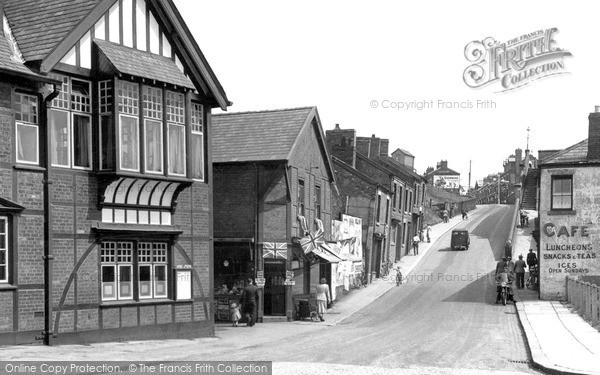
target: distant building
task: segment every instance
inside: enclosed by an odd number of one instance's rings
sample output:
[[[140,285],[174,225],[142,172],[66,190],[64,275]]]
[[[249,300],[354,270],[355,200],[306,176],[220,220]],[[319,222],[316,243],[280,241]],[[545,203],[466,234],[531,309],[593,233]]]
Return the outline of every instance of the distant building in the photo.
[[[392,153],[391,157],[396,161],[401,164],[411,169],[414,169],[414,164],[415,156],[413,155],[408,151],[398,148],[397,150]]]
[[[460,173],[453,170],[449,168],[447,160],[442,160],[436,165],[436,169],[432,170],[428,168],[429,172],[425,174],[425,179],[433,186],[453,191],[459,194],[460,190]]]
[[[540,152],[539,178],[540,282],[540,295],[543,300],[566,300],[566,275],[581,276],[600,276],[600,258],[597,253],[600,248],[600,203],[597,198],[600,194],[600,111],[597,106],[596,112],[589,114],[589,133],[587,139],[558,152]]]

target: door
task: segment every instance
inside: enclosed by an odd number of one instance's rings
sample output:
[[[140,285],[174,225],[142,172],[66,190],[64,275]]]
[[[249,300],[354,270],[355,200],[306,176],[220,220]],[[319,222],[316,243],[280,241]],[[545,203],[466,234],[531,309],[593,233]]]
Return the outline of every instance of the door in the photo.
[[[277,316],[285,316],[285,289],[286,289],[284,284],[286,277],[285,261],[275,260],[268,260],[264,259],[264,275],[265,279],[264,294],[264,315]]]

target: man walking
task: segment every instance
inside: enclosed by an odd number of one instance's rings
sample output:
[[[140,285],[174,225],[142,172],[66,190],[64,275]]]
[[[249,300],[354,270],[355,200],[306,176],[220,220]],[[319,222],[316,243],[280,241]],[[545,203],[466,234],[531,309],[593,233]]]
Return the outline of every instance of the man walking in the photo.
[[[525,261],[523,261],[523,256],[519,254],[519,259],[515,262],[514,267],[514,271],[516,275],[517,287],[519,289],[523,289],[524,287],[524,277],[526,265]]]
[[[245,287],[241,297],[241,302],[243,307],[243,311],[245,316],[247,320],[247,326],[251,327],[255,324],[256,316],[256,303],[258,299],[258,289],[253,283],[253,279],[248,277],[247,282],[247,286]]]
[[[426,235],[428,244],[429,243],[431,242],[430,239],[430,234],[432,229],[430,225],[431,224],[427,224]]]
[[[418,255],[419,247],[420,237],[417,235],[416,234],[413,238],[413,245],[414,255]]]
[[[531,266],[537,266],[538,261],[536,253],[532,250],[534,249],[530,249],[528,254],[527,257],[527,264],[530,269],[533,267]]]

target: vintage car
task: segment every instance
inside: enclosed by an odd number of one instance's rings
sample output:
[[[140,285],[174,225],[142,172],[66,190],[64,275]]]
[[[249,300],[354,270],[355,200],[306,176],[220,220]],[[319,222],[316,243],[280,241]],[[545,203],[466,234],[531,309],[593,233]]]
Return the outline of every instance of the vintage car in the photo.
[[[467,229],[456,229],[452,231],[451,244],[451,249],[454,250],[463,249],[468,250],[470,243],[469,233]]]

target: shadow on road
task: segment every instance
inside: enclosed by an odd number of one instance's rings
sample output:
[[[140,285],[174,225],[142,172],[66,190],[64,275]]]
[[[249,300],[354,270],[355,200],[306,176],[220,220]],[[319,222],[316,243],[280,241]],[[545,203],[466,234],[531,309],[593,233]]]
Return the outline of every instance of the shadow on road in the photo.
[[[493,305],[495,304],[496,294],[496,287],[494,279],[494,271],[487,273],[475,273],[464,275],[473,281],[457,292],[444,299],[443,302],[458,302],[481,303]]]
[[[471,233],[488,239],[495,259],[497,262],[501,259],[504,253],[504,248],[507,238],[507,236],[512,220],[513,205],[504,206],[499,206],[497,211],[491,214],[480,222]]]

